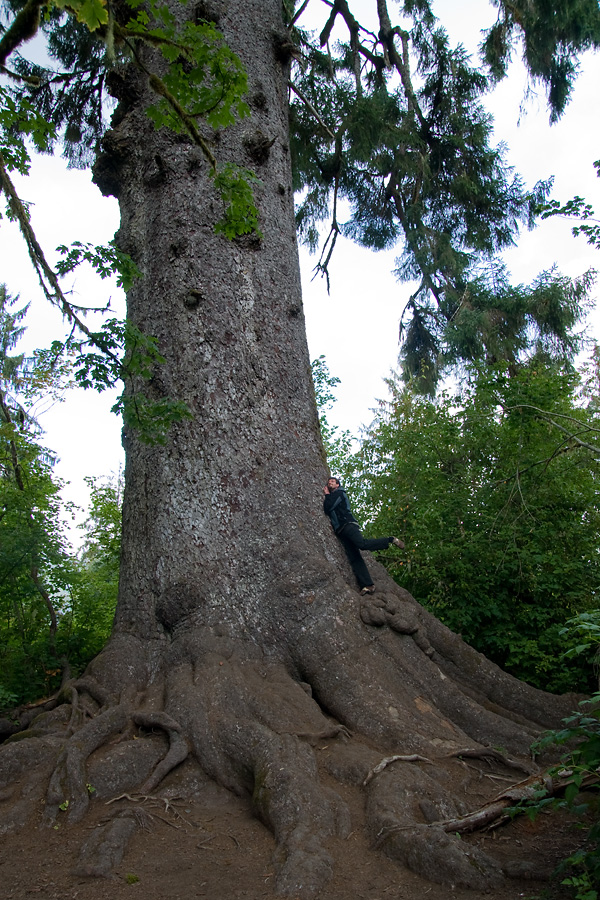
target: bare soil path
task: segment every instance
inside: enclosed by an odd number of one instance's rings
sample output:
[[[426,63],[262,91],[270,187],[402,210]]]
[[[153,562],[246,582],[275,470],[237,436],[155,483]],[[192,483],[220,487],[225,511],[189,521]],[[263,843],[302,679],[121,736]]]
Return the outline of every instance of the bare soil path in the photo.
[[[206,779],[189,761],[169,776],[154,797],[143,799],[134,794],[109,804],[96,798],[84,822],[75,826],[61,825],[50,827],[40,824],[3,838],[0,851],[0,896],[5,900],[131,900],[142,895],[147,900],[195,900],[254,900],[275,898],[273,858],[275,844],[270,832],[253,816],[249,800],[240,799]],[[335,875],[320,895],[320,900],[451,900],[477,900],[479,892],[433,884],[401,867],[386,857],[383,848],[375,851],[365,835],[364,818],[360,793],[335,785],[349,806],[354,827],[346,840],[333,840],[328,848],[335,860]],[[463,838],[478,843],[502,862],[516,858],[534,863],[538,870],[550,874],[558,862],[581,844],[582,832],[571,822],[554,814],[541,814],[533,824],[524,817],[489,834]],[[111,878],[89,878],[75,873],[80,847],[96,825],[114,809],[115,803],[127,807],[136,806],[143,827],[135,834],[122,861]],[[557,900],[568,897],[557,881],[513,879],[492,893],[495,900],[542,897]],[[482,780],[495,775],[482,764]]]

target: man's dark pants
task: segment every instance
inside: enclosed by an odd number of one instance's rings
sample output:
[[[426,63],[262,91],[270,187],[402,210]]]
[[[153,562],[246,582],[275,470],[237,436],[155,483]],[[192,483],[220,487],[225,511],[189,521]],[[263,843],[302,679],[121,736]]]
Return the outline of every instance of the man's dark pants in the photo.
[[[392,537],[370,539],[364,538],[357,524],[349,523],[336,533],[343,546],[355,576],[359,584],[360,588],[373,586],[373,582],[367,567],[361,555],[360,550],[365,550],[369,551],[387,549],[392,542]]]

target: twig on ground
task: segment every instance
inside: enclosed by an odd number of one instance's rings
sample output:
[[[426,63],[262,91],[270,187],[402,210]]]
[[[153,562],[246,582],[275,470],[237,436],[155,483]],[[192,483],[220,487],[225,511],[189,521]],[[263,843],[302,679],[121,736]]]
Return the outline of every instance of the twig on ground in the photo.
[[[465,748],[454,751],[449,754],[447,758],[457,758],[461,757],[468,758],[493,759],[509,767],[523,772],[528,775],[534,774],[535,770],[534,764],[529,764],[521,760],[514,760],[506,756],[496,749],[489,747],[481,747],[479,748]]]
[[[369,771],[363,782],[363,786],[366,786],[375,776],[379,774],[388,766],[396,761],[411,762],[425,762],[433,765],[433,762],[427,758],[416,754],[411,755],[396,755],[385,758],[378,764]]]

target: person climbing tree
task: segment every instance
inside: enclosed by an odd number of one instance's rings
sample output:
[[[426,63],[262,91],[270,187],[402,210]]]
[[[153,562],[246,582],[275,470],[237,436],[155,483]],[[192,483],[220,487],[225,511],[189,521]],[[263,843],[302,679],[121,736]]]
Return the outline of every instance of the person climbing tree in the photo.
[[[324,488],[324,512],[329,516],[334,532],[341,542],[360,587],[362,595],[373,594],[375,590],[374,583],[360,551],[383,550],[392,545],[404,549],[404,542],[394,536],[368,539],[364,537],[358,524],[352,513],[348,498],[339,481],[336,477],[330,477]]]

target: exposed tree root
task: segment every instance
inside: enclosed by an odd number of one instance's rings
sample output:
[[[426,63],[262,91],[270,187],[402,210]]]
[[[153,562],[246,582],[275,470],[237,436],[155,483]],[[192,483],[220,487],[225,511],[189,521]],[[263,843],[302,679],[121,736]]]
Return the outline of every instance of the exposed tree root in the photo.
[[[178,811],[168,798],[145,794],[131,795],[126,793],[107,801],[107,805],[126,799],[133,803],[144,803],[151,802],[163,808],[165,813],[170,813],[175,817],[180,819],[184,822],[187,822],[184,818]],[[143,810],[140,806],[137,811],[145,814],[151,818],[157,818],[173,827],[179,827],[178,825],[154,813]],[[135,811],[135,807],[129,808]]]
[[[190,751],[189,745],[181,733],[181,727],[169,716],[163,713],[137,713],[133,715],[133,722],[142,727],[149,728],[158,727],[164,729],[168,734],[170,743],[169,750],[154,771],[151,777],[146,780],[140,789],[140,793],[147,794],[157,787],[170,771],[186,759]]]
[[[506,808],[529,796],[542,783],[556,791],[558,783],[541,777],[527,756],[528,745],[540,729],[522,714],[539,701],[566,711],[569,702],[521,686],[434,622],[409,597],[387,593],[378,596],[350,629],[335,619],[317,629],[309,617],[289,626],[285,653],[265,654],[253,640],[239,638],[231,627],[187,629],[161,649],[163,660],[148,677],[154,649],[128,640],[127,679],[118,691],[123,663],[119,637],[84,677],[65,686],[55,709],[43,709],[27,730],[11,738],[0,754],[0,806],[9,812],[2,819],[4,831],[25,824],[46,790],[44,820],[53,823],[59,815],[77,823],[96,800],[131,802],[96,829],[82,848],[76,874],[108,876],[121,859],[131,836],[158,816],[146,804],[161,803],[167,816],[177,813],[160,785],[189,757],[193,757],[206,775],[239,795],[250,796],[256,816],[272,830],[278,847],[274,857],[277,890],[285,896],[315,898],[333,874],[328,844],[352,830],[348,810],[340,796],[320,780],[316,751],[326,773],[364,793],[367,828],[374,848],[432,880],[485,891],[499,884],[504,870],[490,855],[456,837],[507,819]],[[482,771],[468,772],[461,758],[485,761],[500,777],[512,768],[531,776],[469,811],[463,797],[482,795]],[[40,775],[25,792],[18,784],[35,759]],[[461,652],[466,660],[464,671],[451,678],[448,672],[457,670]],[[489,746],[493,743],[508,748],[510,756]],[[499,704],[508,698],[508,712]]]
[[[64,690],[68,691],[69,689],[84,692],[96,702],[99,708],[105,708],[115,703],[115,698],[106,690],[102,686],[97,680],[91,677],[83,677],[76,680],[69,685],[66,685]]]
[[[440,810],[457,811],[458,803],[441,784],[420,768],[412,765],[386,770],[369,784],[367,804],[367,816],[374,846],[417,872],[427,872],[431,881],[455,884],[474,889],[489,889],[499,884],[502,874],[500,866],[487,854],[475,847],[467,847],[455,835],[447,834],[444,829],[431,823],[419,824],[420,819],[439,814]]]
[[[128,843],[140,826],[140,819],[135,810],[126,810],[119,813],[107,823],[95,829],[88,840],[82,845],[78,862],[74,868],[74,874],[79,876],[102,877],[109,877],[114,869],[122,860],[127,848]]]
[[[529,775],[534,773],[538,768],[532,763],[522,760],[511,759],[500,751],[490,747],[482,747],[478,748],[463,748],[452,752],[448,757],[459,758],[467,758],[493,760],[500,762],[510,768],[524,772]]]
[[[122,704],[103,712],[85,725],[72,737],[67,742],[59,757],[57,764],[49,784],[46,799],[45,816],[48,821],[53,821],[61,808],[68,811],[69,822],[78,822],[88,809],[90,793],[87,787],[86,762],[91,753],[103,744],[112,736],[117,734],[126,727],[129,717],[129,712]]]

